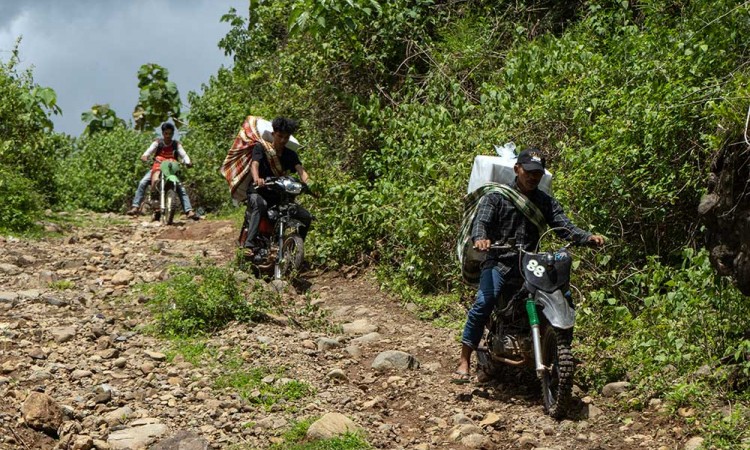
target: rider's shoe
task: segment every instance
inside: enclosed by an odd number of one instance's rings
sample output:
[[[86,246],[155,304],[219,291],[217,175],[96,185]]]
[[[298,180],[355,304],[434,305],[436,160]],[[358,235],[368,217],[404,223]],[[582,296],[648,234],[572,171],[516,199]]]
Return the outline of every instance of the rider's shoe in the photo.
[[[188,219],[196,220],[196,221],[201,219],[201,216],[194,211],[192,210],[191,210],[187,212],[186,215]]]
[[[133,206],[125,213],[128,215],[135,216],[139,215],[139,209],[137,206]]]

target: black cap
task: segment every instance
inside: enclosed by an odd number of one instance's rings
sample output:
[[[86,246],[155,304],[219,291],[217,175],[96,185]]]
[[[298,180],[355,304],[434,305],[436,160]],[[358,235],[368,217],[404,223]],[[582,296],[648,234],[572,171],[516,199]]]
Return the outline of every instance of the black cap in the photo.
[[[524,150],[517,156],[517,164],[521,164],[525,171],[543,171],[545,168],[546,159],[541,150],[532,147]]]

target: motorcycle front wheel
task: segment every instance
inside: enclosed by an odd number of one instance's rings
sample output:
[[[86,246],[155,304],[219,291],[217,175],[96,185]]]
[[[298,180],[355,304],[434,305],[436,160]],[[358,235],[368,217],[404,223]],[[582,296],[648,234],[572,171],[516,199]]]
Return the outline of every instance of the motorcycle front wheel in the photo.
[[[174,218],[177,207],[179,201],[175,189],[168,189],[165,196],[165,209],[163,213],[161,218],[163,223],[170,225],[173,223]]]
[[[304,257],[304,241],[298,234],[294,233],[286,237],[283,242],[282,252],[281,271],[282,276],[287,276],[294,272],[299,272],[302,266]]]
[[[567,414],[572,395],[573,380],[575,364],[571,350],[572,336],[572,330],[561,330],[548,325],[544,331],[541,343],[543,363],[548,369],[542,377],[542,393],[545,412],[555,419],[561,419]]]

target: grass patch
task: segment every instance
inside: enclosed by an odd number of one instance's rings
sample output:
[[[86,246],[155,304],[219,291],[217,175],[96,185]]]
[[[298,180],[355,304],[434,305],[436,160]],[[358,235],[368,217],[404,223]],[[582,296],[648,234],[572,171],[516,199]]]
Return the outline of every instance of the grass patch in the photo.
[[[49,286],[50,288],[56,290],[61,290],[59,291],[72,289],[75,287],[75,283],[73,281],[67,280],[60,280],[50,283]]]
[[[249,402],[269,408],[273,405],[281,403],[291,402],[315,394],[314,389],[308,384],[300,381],[285,378],[286,369],[280,368],[274,370],[263,367],[252,367],[246,364],[244,360],[235,354],[229,354],[221,363],[224,372],[218,376],[214,384],[214,389],[223,389],[230,388],[236,391]]]
[[[347,433],[341,436],[330,439],[305,442],[305,436],[310,426],[316,419],[308,419],[296,423],[287,431],[282,436],[283,442],[271,446],[270,450],[364,450],[372,448],[365,438],[361,434],[351,433]]]
[[[237,280],[230,269],[208,265],[188,267],[174,267],[170,269],[171,279],[144,287],[153,297],[148,305],[156,319],[156,333],[164,337],[177,338],[189,338],[206,334],[221,328],[231,321],[249,322],[261,320],[270,307],[271,297],[261,291],[254,291],[249,299],[245,299],[246,283]]]
[[[199,366],[209,358],[215,357],[216,353],[216,349],[210,346],[205,340],[195,339],[176,339],[170,342],[169,347],[165,352],[168,362],[172,363],[177,355],[181,355],[184,360],[195,366]]]

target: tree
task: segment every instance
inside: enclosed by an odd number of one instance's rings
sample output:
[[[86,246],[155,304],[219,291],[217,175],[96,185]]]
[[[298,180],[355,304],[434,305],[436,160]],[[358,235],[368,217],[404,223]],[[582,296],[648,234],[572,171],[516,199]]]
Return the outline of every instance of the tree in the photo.
[[[125,120],[118,118],[114,110],[110,109],[109,104],[96,104],[91,107],[91,109],[81,114],[81,120],[87,124],[84,134],[88,136],[100,131],[110,131],[119,125],[120,126],[126,126]]]
[[[141,131],[154,128],[170,117],[179,127],[182,122],[180,115],[181,102],[176,84],[168,80],[168,70],[158,64],[150,63],[142,65],[138,72],[140,93],[138,103],[135,108],[133,114],[136,130]]]

